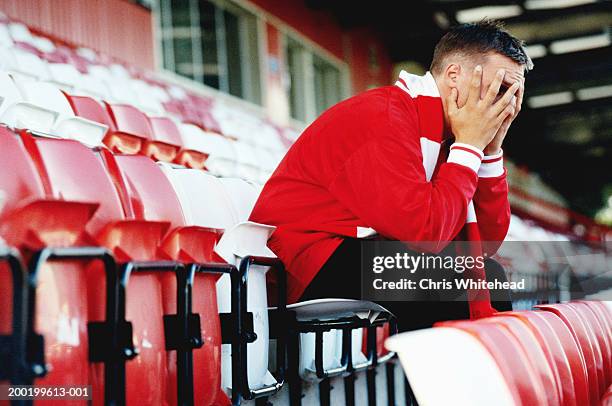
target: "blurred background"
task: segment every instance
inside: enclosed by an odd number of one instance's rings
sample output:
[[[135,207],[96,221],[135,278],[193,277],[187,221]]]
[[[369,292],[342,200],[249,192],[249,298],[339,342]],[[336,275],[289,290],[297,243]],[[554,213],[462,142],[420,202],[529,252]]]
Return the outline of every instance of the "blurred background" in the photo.
[[[490,18],[504,21],[509,32],[525,41],[536,68],[527,75],[524,109],[512,127],[505,146],[513,212],[550,230],[592,240],[611,239],[612,213],[612,58],[611,48],[612,2],[592,0],[524,0],[520,1],[426,0],[401,1],[295,0],[0,0],[0,9],[10,18],[25,23],[31,30],[51,37],[56,41],[90,48],[134,69],[156,72],[159,77],[228,103],[287,130],[293,140],[303,128],[329,106],[345,98],[374,87],[392,84],[400,68],[419,75],[427,71],[435,44],[447,28],[455,24]]]

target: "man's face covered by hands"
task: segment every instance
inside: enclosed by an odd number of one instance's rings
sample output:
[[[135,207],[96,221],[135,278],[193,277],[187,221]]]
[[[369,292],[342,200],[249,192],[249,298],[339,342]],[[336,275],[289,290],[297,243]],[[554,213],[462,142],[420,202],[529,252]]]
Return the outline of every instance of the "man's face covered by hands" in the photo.
[[[524,87],[524,67],[507,57],[496,53],[491,53],[485,57],[481,64],[482,68],[482,75],[481,92],[480,99],[484,98],[486,93],[499,70],[504,70],[504,77],[495,102],[516,82],[521,82],[521,88],[513,100],[516,105],[519,98],[522,98],[522,91]],[[460,108],[464,106],[467,100],[473,69],[476,65],[476,63],[471,64],[467,63],[462,68],[457,78],[456,85],[458,92],[458,107]]]
[[[519,114],[523,100],[525,78],[524,73],[524,66],[503,55],[495,53],[490,53],[480,58],[464,58],[461,62],[449,65],[447,69],[447,77],[450,90],[450,94],[446,104],[447,111],[453,133],[456,139],[463,138],[467,142],[480,147],[486,155],[493,155],[499,153],[510,125]],[[482,132],[482,138],[476,133]],[[463,130],[463,134],[456,133]]]

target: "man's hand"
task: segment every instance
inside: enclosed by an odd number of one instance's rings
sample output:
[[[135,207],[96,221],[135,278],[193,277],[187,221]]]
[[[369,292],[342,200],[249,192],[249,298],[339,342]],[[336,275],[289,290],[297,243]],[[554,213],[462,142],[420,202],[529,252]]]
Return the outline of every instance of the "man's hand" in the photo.
[[[484,155],[494,155],[500,152],[502,144],[504,140],[510,126],[514,120],[518,115],[521,109],[523,99],[524,91],[524,77],[517,93],[517,98],[515,104],[514,114],[505,118],[493,139],[487,146],[484,150]],[[513,97],[513,101],[515,100]]]
[[[514,83],[498,101],[494,103],[496,97],[499,91],[505,73],[503,69],[498,71],[484,98],[480,99],[482,76],[482,68],[479,64],[474,70],[466,104],[459,109],[457,105],[458,93],[454,87],[447,99],[448,113],[451,129],[455,137],[455,141],[472,145],[482,150],[489,145],[498,132],[505,119],[515,114],[515,106],[511,103],[520,86],[519,82]]]

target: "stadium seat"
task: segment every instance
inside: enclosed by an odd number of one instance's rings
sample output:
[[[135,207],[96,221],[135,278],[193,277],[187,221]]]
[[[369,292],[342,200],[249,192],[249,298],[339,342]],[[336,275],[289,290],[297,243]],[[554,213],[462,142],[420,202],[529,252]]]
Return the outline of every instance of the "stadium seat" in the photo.
[[[41,109],[46,110],[45,115],[49,112],[56,114],[56,118],[51,128],[41,130],[42,132],[52,134],[62,138],[75,139],[89,146],[99,146],[108,128],[105,125],[79,117],[75,117],[72,108],[61,91],[51,84],[42,82],[23,81],[25,82],[18,82],[17,86],[24,100]],[[13,113],[18,116],[25,128],[33,128],[28,121],[31,113],[29,108],[22,111],[19,110],[19,104],[9,110],[18,110]],[[37,124],[36,118],[32,118],[35,124]]]
[[[503,312],[500,316],[514,317],[520,320],[530,328],[536,337],[551,367],[556,380],[556,385],[562,405],[570,406],[584,404],[588,404],[589,394],[585,366],[580,363],[579,350],[570,333],[560,319],[550,313],[542,312],[524,311],[520,312]]]
[[[99,101],[106,100],[111,100],[111,95],[110,90],[107,84],[98,78],[94,77],[88,73],[84,73],[79,79],[72,94],[79,96],[88,96],[94,98]]]
[[[144,144],[141,151],[144,155],[149,156],[155,160],[167,162],[173,162],[177,156],[180,149],[182,140],[177,125],[170,118],[164,117],[149,117],[149,120],[152,132],[152,140],[145,140]]]
[[[192,124],[184,124],[180,126],[181,134],[185,148],[194,151],[198,151],[207,155],[205,163],[207,169],[212,173],[219,176],[236,176],[236,152],[234,148],[234,142],[220,135],[204,131]]]
[[[49,72],[45,62],[40,59],[39,56],[34,53],[23,50],[16,47],[2,49],[0,55],[2,58],[2,69],[14,76],[16,80],[47,80],[49,77]]]
[[[14,46],[12,38],[10,35],[9,30],[7,24],[1,23],[0,24],[0,47],[10,47]]]
[[[491,353],[476,336],[464,330],[450,327],[439,327],[394,335],[387,340],[385,345],[388,349],[397,353],[418,403],[425,405],[448,405],[452,404],[473,405],[501,405],[513,406],[522,403]]]
[[[150,247],[147,259],[173,259],[191,262],[212,262],[219,259],[213,255],[213,247],[219,235],[215,230],[190,227],[183,214],[183,210],[172,187],[159,167],[150,158],[142,156],[116,155],[104,152],[103,157],[123,197],[124,206],[128,205],[135,219],[152,223],[166,223],[164,231]],[[217,310],[215,284],[218,276],[209,274],[197,274],[193,286],[192,304],[194,313],[200,314],[201,334],[205,345],[193,352],[194,396],[196,404],[224,404],[227,400],[221,389],[221,329]],[[175,399],[177,390],[176,381],[175,353],[167,353],[168,389],[167,399]],[[173,309],[172,300],[176,287],[171,280],[165,280],[161,286],[164,299],[164,311],[169,314]],[[135,324],[135,334],[140,331],[144,334],[147,326],[143,324],[140,330],[140,322]],[[133,290],[132,296],[137,298],[143,294]],[[128,285],[128,297],[130,294],[130,281]],[[160,353],[163,347],[156,350]],[[128,314],[130,304],[128,300]]]
[[[110,132],[105,138],[104,142],[112,151],[121,153],[132,154],[137,154],[142,148],[145,141],[153,139],[151,126],[146,115],[133,106],[125,104],[113,104],[105,103],[107,111],[113,122],[114,131]]]
[[[49,63],[48,67],[50,74],[50,81],[64,91],[72,93],[79,84],[81,80],[81,74],[74,65],[67,63]]]
[[[148,115],[156,116],[163,115],[165,111],[162,102],[169,98],[163,89],[157,86],[153,86],[148,83],[141,80],[133,79],[129,79],[129,87],[136,96],[136,107],[137,107]]]
[[[94,385],[100,383],[90,377],[88,358],[88,340],[86,324],[96,310],[89,306],[87,294],[87,274],[83,272],[83,262],[68,261],[56,262],[45,262],[37,266],[30,265],[31,292],[34,306],[29,314],[28,332],[31,345],[28,349],[28,366],[37,378],[36,383],[42,385]],[[2,211],[0,233],[5,242],[18,248],[26,258],[33,259],[33,254],[39,250],[49,247],[53,248],[78,246],[82,244],[82,234],[98,205],[91,202],[75,201],[53,198],[47,178],[39,174],[38,167],[32,160],[20,139],[5,128],[0,128],[0,157],[3,165],[9,165],[0,178],[0,189],[6,192],[6,200]]]
[[[15,22],[11,22],[8,26],[9,32],[13,40],[17,42],[32,42],[32,35],[26,25],[21,23]]]
[[[232,202],[220,181],[213,176],[197,170],[177,168],[166,165],[161,166],[177,194],[188,225],[224,230],[224,234],[215,251],[228,263],[237,263],[237,252],[240,256],[251,255],[274,257],[265,244],[273,228],[253,223],[241,223],[236,210],[232,209]],[[247,304],[248,311],[253,313],[254,331],[258,339],[248,345],[248,382],[253,389],[274,384],[276,380],[268,371],[268,316],[265,272],[267,268],[256,267],[251,270],[248,277]],[[231,312],[229,277],[223,276],[217,284],[219,312]],[[231,387],[232,378],[230,353],[224,352],[223,359],[222,382],[225,388]],[[223,249],[219,250],[221,244]]]
[[[235,159],[237,163],[235,173],[232,175],[245,179],[256,181],[260,179],[260,174],[261,170],[257,158],[254,146],[238,141],[232,143],[235,151]]]
[[[608,332],[607,325],[603,323],[593,310],[593,307],[587,304],[589,302],[572,302],[568,304],[577,312],[587,328],[592,333],[591,338],[595,338],[595,345],[598,346],[602,356],[603,366],[603,381],[604,387],[601,389],[605,390],[611,382],[612,366],[612,354],[609,341],[612,337]]]
[[[181,144],[183,147],[175,159],[175,162],[189,168],[198,169],[202,169],[206,168],[205,163],[209,155],[206,151],[206,148],[202,145],[201,138],[204,130],[193,124],[181,123],[179,127],[181,138]]]
[[[114,123],[106,110],[102,104],[93,98],[86,96],[71,95],[67,93],[64,93],[75,115],[104,125],[108,127],[110,131],[114,131]]]
[[[585,360],[590,393],[591,404],[595,404],[606,389],[605,382],[605,376],[603,364],[603,357],[595,336],[592,331],[585,323],[586,322],[574,308],[568,304],[552,304],[550,305],[537,305],[536,308],[551,312],[558,316],[566,325],[579,345],[580,350]]]
[[[538,373],[539,365],[535,365],[519,339],[511,332],[494,323],[480,322],[451,321],[438,323],[435,325],[444,326],[451,326],[465,331],[475,336],[490,353],[495,360],[511,390],[512,394],[519,399],[520,404],[526,405],[537,404],[548,404],[549,396],[557,393],[556,388],[547,387],[542,380],[542,375]]]
[[[490,323],[496,326],[501,326],[507,330],[518,342],[521,348],[527,357],[533,370],[541,382],[545,391],[548,405],[561,405],[561,393],[556,376],[557,374],[553,372],[553,368],[557,369],[555,364],[551,365],[535,335],[529,327],[516,318],[502,317],[496,317],[494,318],[484,319],[478,323]]]
[[[99,203],[99,208],[86,228],[89,239],[111,249],[114,255],[123,262],[135,260],[146,261],[169,258],[159,252],[159,245],[169,226],[183,224],[179,205],[171,205],[173,193],[164,176],[150,159],[145,157],[118,157],[117,162],[107,153],[104,160],[116,177],[111,177],[96,154],[78,142],[30,137],[25,139],[31,154],[46,177],[52,194],[59,197]],[[163,314],[175,314],[177,307],[175,275],[147,270],[124,276],[127,282],[125,316],[132,324],[134,340],[140,351],[137,361],[127,363],[127,402],[132,403],[143,400],[150,404],[164,403],[175,404],[177,400],[175,353],[166,350]],[[202,351],[203,356],[194,358],[196,370],[196,404],[224,403],[219,384],[216,392],[210,383],[220,379],[220,329],[216,309],[211,307],[210,291],[207,296],[194,298],[194,308],[202,313],[202,336],[207,345]],[[79,299],[94,309],[104,302],[103,292],[96,288],[104,282],[89,275],[89,282],[82,282],[87,288],[73,288],[85,296]],[[147,163],[157,171],[156,183],[138,182],[137,189],[132,189],[131,177],[141,174],[148,180]],[[214,283],[206,282],[206,278],[198,278],[197,284],[214,290]],[[123,194],[118,193],[113,182],[124,181],[121,188]],[[146,221],[145,218],[163,218],[171,221]],[[146,195],[147,190],[157,190],[161,195]],[[99,311],[89,310],[90,315],[100,315]],[[99,381],[95,390],[105,387]],[[74,276],[84,273],[71,270]],[[101,376],[95,370],[91,376]],[[45,313],[48,320],[55,320]],[[137,201],[134,196],[144,199]],[[159,317],[149,317],[154,313]]]

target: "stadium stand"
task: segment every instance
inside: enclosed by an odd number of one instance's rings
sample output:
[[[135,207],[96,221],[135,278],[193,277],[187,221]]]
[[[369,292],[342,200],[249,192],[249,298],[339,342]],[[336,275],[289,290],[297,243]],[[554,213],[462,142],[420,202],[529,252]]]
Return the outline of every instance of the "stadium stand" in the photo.
[[[58,385],[93,385],[93,404],[186,404],[219,405],[275,396],[279,403],[296,405],[317,396],[322,404],[399,404],[405,396],[393,367],[396,352],[411,385],[404,390],[423,404],[522,405],[609,405],[612,397],[612,315],[609,304],[593,301],[538,305],[535,310],[508,312],[478,321],[443,322],[431,329],[395,335],[393,318],[383,307],[364,301],[324,300],[286,305],[284,298],[284,269],[265,244],[274,227],[247,221],[261,186],[279,162],[295,133],[157,78],[150,73],[126,67],[86,49],[71,48],[32,33],[22,24],[6,21],[0,25],[0,122],[0,192],[0,283],[10,294],[0,296],[0,324],[0,380],[17,384]],[[561,235],[540,230],[514,216],[509,239],[565,240]],[[534,257],[532,275],[546,269],[539,253],[520,254]],[[541,301],[525,299],[521,305],[528,310]],[[344,383],[344,391],[332,390],[335,383]]]

